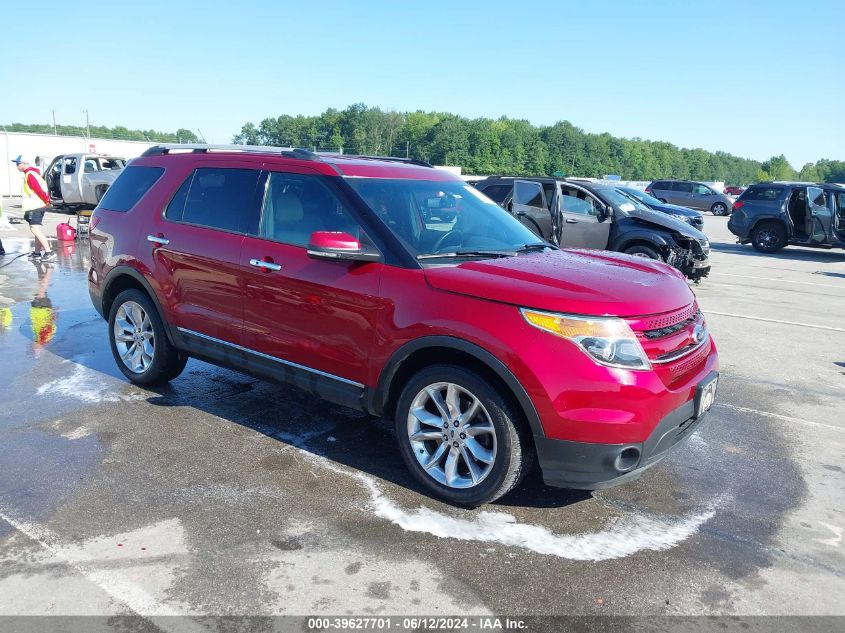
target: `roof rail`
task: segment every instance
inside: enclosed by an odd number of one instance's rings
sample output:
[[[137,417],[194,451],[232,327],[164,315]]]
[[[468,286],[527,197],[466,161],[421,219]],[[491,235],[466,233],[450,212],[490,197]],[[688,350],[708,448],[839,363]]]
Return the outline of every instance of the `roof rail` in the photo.
[[[301,148],[252,145],[224,144],[161,144],[150,147],[141,156],[151,156],[168,154],[175,150],[196,153],[205,153],[214,151],[233,152],[278,154],[286,157],[304,160],[319,160],[318,156],[312,152]]]
[[[402,163],[415,165],[430,168],[434,168],[434,166],[427,162],[422,160],[398,157],[381,156],[373,155],[340,155],[346,158],[350,158],[370,160],[376,160]]]

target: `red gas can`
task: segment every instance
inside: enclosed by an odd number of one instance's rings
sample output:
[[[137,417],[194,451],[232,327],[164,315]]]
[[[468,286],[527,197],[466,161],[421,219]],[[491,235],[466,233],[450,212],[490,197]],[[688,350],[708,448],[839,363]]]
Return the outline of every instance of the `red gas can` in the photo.
[[[56,228],[57,234],[57,239],[61,241],[74,241],[76,236],[76,230],[71,226],[67,223],[59,223]]]

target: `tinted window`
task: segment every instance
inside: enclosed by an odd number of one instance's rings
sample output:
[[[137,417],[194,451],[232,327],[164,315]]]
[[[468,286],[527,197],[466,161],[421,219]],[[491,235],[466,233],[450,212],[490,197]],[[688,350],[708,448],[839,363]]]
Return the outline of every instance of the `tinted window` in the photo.
[[[179,189],[173,197],[167,207],[165,213],[165,217],[171,220],[181,222],[183,216],[185,204],[190,186],[194,175],[193,171],[182,184]]]
[[[164,168],[135,166],[126,168],[108,189],[98,205],[102,208],[114,211],[125,212],[132,208],[160,177],[164,172]]]
[[[562,187],[561,211],[568,213],[577,213],[575,214],[598,216],[598,203],[584,192],[579,190]]]
[[[845,220],[845,193],[839,192],[832,192],[833,197],[835,205],[835,211],[839,218]]]
[[[812,205],[822,207],[826,207],[827,204],[826,199],[826,195],[823,189],[815,187],[808,187],[808,197]]]
[[[752,187],[745,191],[741,198],[743,201],[754,200],[766,200],[773,201],[779,199],[784,191],[783,188],[777,187]]]
[[[77,161],[76,158],[65,158],[65,174],[69,175],[76,173],[76,165]]]
[[[274,172],[270,174],[265,193],[259,230],[259,235],[264,238],[297,246],[307,246],[311,235],[315,231],[337,231],[349,233],[361,241],[365,241],[360,225],[353,218],[345,206],[319,176]]]
[[[486,187],[478,187],[483,193],[494,201],[500,204],[503,203],[509,194],[512,188],[510,184],[500,184],[496,185],[490,185]]]
[[[664,181],[657,181],[652,184],[651,187],[652,190],[671,190],[671,184]]]
[[[672,190],[675,191],[687,193],[692,193],[693,187],[692,183],[686,182],[672,182]]]
[[[543,191],[542,186],[538,183],[533,182],[515,181],[514,188],[514,203],[541,208],[545,208],[545,204],[543,198]]]
[[[256,170],[240,169],[203,168],[195,170],[187,195],[182,216],[182,222],[229,231],[239,232],[242,222],[248,218],[249,212],[255,203],[256,187],[260,171]]]

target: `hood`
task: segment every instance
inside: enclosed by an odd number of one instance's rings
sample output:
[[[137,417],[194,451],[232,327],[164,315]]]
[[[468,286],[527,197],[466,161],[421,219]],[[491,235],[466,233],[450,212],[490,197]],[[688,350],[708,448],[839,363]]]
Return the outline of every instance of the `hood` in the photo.
[[[700,212],[683,206],[665,203],[657,205],[650,205],[650,209],[661,211],[661,212],[672,213],[689,217],[700,217],[704,214]]]
[[[465,262],[455,265],[429,267],[424,273],[428,283],[436,289],[541,310],[587,315],[641,316],[676,310],[689,305],[695,297],[683,277],[678,271],[662,263],[606,251],[574,250],[565,249],[503,258]]]
[[[682,234],[686,237],[692,238],[700,241],[704,241],[708,239],[702,232],[696,229],[686,222],[673,217],[665,213],[651,210],[639,209],[626,212],[628,216],[634,219]]]

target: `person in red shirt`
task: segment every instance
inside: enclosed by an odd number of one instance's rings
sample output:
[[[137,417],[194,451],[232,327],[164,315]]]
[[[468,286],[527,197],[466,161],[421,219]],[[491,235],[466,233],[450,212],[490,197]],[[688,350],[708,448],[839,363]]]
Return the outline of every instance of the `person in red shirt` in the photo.
[[[24,218],[28,223],[36,242],[36,250],[30,254],[30,259],[39,259],[43,261],[50,261],[56,258],[42,229],[44,213],[49,209],[50,198],[45,181],[42,177],[39,170],[23,160],[19,154],[12,162],[16,164],[18,171],[24,174],[22,208],[24,212]]]

